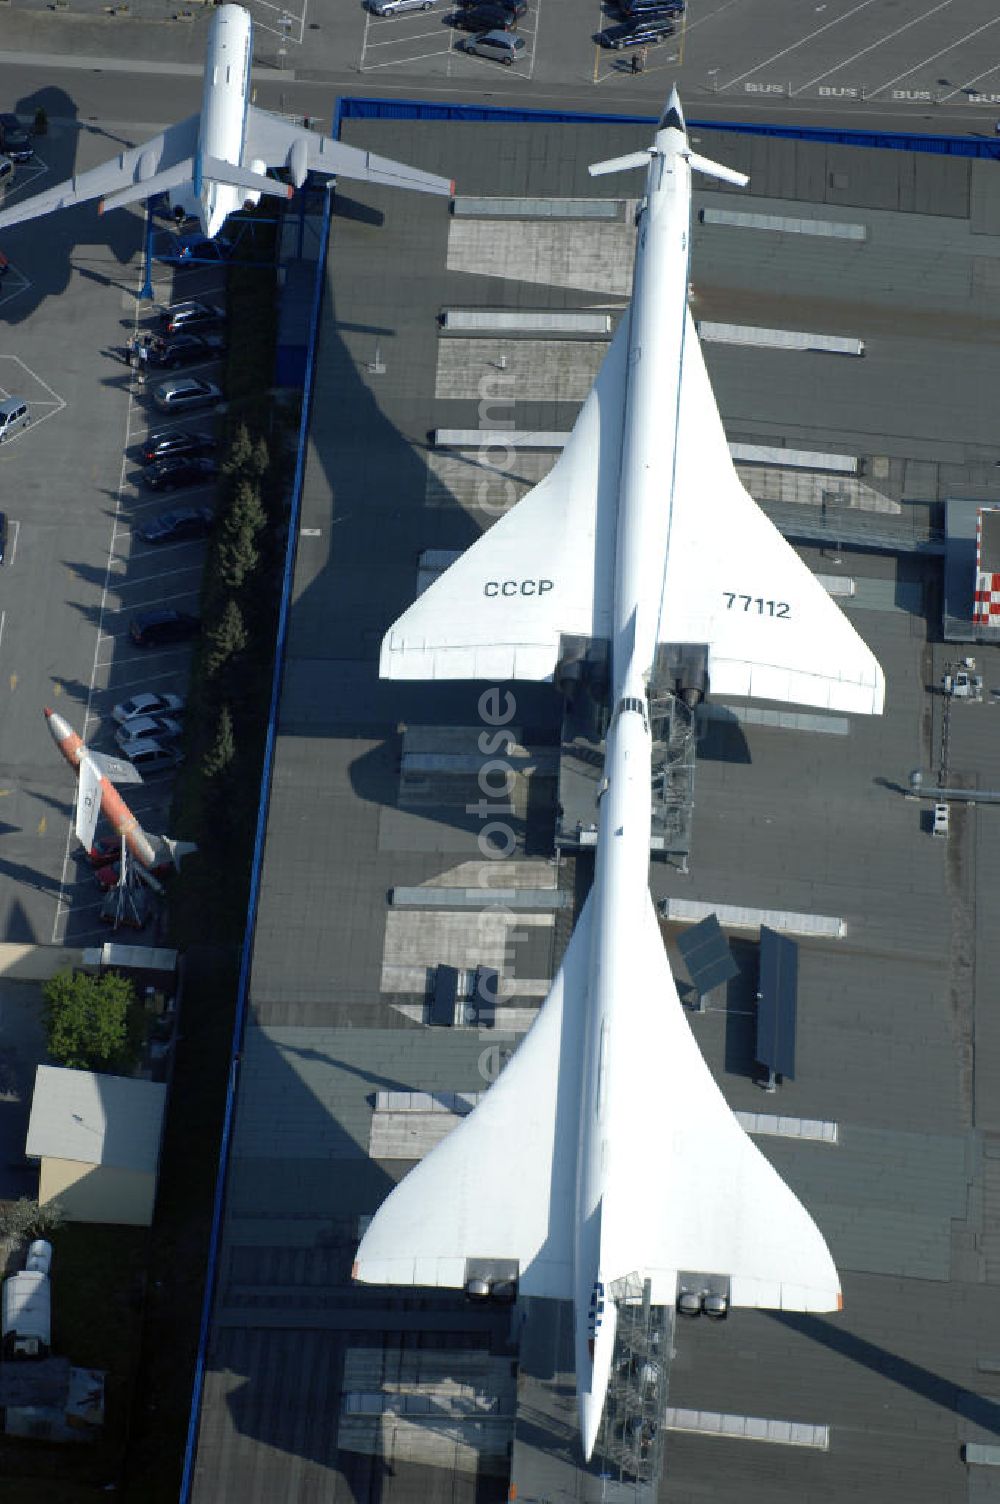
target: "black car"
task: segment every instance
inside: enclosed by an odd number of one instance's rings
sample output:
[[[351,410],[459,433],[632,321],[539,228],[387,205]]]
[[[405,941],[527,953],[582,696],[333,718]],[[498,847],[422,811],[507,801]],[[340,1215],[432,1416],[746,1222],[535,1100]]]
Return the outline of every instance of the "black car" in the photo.
[[[475,33],[484,33],[494,30],[516,30],[518,19],[526,13],[525,0],[518,0],[518,9],[508,8],[504,0],[491,0],[491,3],[472,6],[460,10],[450,17],[450,23],[454,28]]]
[[[618,8],[623,19],[653,19],[663,17],[668,18],[682,16],[686,10],[684,0],[618,0]]]
[[[167,429],[150,432],[142,448],[142,459],[148,465],[168,458],[206,455],[214,452],[217,446],[216,440],[210,434],[178,429]]]
[[[216,334],[181,333],[155,342],[149,347],[149,363],[163,369],[172,369],[193,364],[204,363],[218,359],[223,351],[225,343],[223,336]]]
[[[130,620],[129,632],[132,642],[141,647],[170,645],[187,641],[198,635],[201,625],[200,619],[194,615],[168,608],[139,613]]]
[[[217,464],[213,458],[190,455],[173,455],[157,461],[147,467],[143,474],[144,484],[151,489],[158,490],[205,484],[215,479],[218,472]]]
[[[0,112],[0,151],[16,163],[28,162],[33,154],[32,137],[30,133],[19,121],[17,115],[11,112]]]
[[[642,47],[659,44],[674,32],[675,28],[671,21],[665,19],[646,21],[631,21],[607,27],[596,36],[601,46],[617,50],[628,47]]]
[[[163,310],[161,317],[161,326],[164,334],[169,335],[194,332],[215,327],[225,321],[225,308],[197,300],[187,300]]]
[[[161,513],[137,530],[138,537],[146,543],[155,544],[203,537],[210,531],[214,520],[211,509],[202,507],[188,507],[175,509]]]
[[[4,564],[7,544],[7,518],[5,512],[0,512],[0,564]]]
[[[527,0],[490,0],[490,5],[510,11],[518,20],[527,14]],[[481,8],[484,0],[458,0],[458,6],[460,10],[465,10]]]

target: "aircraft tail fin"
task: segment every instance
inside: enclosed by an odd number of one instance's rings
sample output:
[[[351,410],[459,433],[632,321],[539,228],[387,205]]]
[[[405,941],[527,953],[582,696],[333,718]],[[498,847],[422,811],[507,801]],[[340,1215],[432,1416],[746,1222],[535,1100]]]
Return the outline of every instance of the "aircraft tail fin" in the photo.
[[[694,152],[688,152],[688,159],[691,169],[735,186],[744,187],[749,183],[749,176],[741,172],[705,158]]]
[[[294,187],[247,168],[232,164],[219,159],[205,157],[201,163],[201,178],[244,189],[248,191],[290,200],[294,193]]]
[[[160,839],[170,856],[175,868],[179,869],[182,859],[197,852],[198,848],[197,843],[178,841],[161,835]]]

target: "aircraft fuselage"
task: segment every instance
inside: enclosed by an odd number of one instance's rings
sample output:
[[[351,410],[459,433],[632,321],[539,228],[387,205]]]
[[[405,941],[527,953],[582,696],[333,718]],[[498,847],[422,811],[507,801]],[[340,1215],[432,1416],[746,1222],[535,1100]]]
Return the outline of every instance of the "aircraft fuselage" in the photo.
[[[616,1329],[609,1284],[633,1272],[628,1256],[629,1207],[622,1201],[633,1194],[637,1176],[622,1164],[622,1156],[642,1156],[651,1146],[636,1145],[613,1127],[630,1090],[630,1051],[643,1048],[641,1034],[630,1015],[643,984],[634,956],[632,917],[647,903],[651,804],[651,741],[646,693],[655,654],[670,527],[673,463],[687,302],[690,217],[690,173],[683,130],[660,129],[647,176],[647,196],[637,226],[617,522],[612,650],[612,718],[607,732],[593,889],[594,916],[577,1188],[575,1267],[576,1370],[584,1456],[591,1456],[605,1401]]]

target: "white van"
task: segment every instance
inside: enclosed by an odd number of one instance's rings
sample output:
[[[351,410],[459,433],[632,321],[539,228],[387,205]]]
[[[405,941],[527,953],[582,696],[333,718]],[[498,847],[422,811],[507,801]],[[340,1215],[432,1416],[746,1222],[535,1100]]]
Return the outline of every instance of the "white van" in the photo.
[[[30,421],[30,414],[27,402],[21,397],[10,397],[0,402],[0,443],[10,437],[20,429],[28,425]]]

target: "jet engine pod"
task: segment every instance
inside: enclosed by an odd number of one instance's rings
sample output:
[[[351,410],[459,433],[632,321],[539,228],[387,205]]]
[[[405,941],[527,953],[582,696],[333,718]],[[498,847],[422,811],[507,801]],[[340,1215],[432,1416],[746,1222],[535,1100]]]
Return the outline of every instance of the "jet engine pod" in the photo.
[[[725,1319],[728,1314],[729,1304],[728,1299],[725,1295],[715,1291],[705,1292],[701,1299],[701,1308],[704,1315],[717,1320]]]
[[[693,707],[705,699],[709,693],[708,644],[665,643],[658,645],[654,666],[651,693],[664,691],[678,695],[687,704]]]
[[[676,1307],[679,1314],[690,1317],[699,1317],[702,1313],[702,1300],[700,1292],[689,1290],[681,1290],[677,1297]]]
[[[301,188],[305,180],[308,170],[308,143],[304,137],[298,137],[293,143],[289,151],[286,164],[296,189]]]
[[[467,1260],[465,1274],[464,1291],[467,1299],[479,1303],[490,1299],[497,1304],[512,1305],[517,1297],[519,1268],[516,1261],[500,1259],[494,1260],[477,1258]]]

